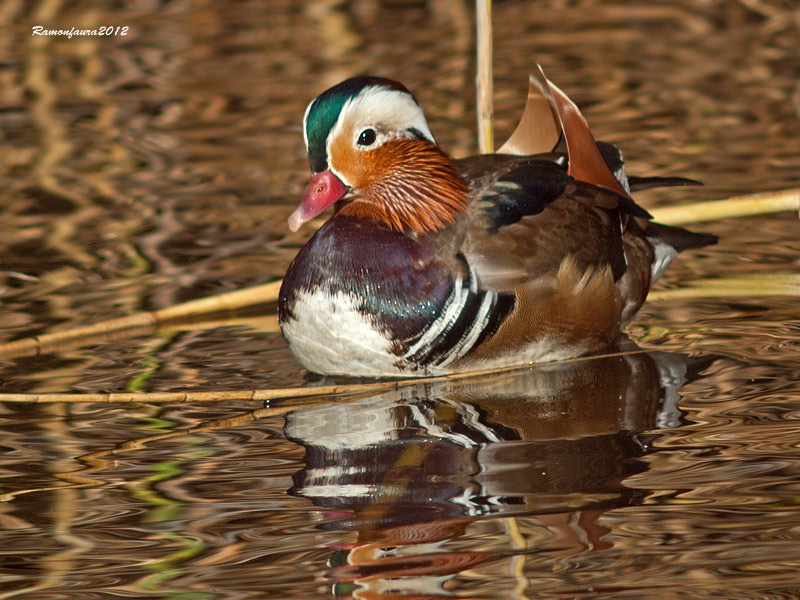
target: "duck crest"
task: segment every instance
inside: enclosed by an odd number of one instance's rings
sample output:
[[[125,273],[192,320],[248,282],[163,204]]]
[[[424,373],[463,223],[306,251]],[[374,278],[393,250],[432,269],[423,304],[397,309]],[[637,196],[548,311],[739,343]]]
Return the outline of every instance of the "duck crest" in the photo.
[[[452,159],[441,151],[433,144],[424,140],[396,140],[385,144],[374,152],[363,168],[373,173],[381,173],[381,177],[374,177],[365,185],[361,194],[341,208],[337,214],[370,217],[397,231],[434,232],[454,222],[457,213],[466,210],[469,188],[457,171]]]

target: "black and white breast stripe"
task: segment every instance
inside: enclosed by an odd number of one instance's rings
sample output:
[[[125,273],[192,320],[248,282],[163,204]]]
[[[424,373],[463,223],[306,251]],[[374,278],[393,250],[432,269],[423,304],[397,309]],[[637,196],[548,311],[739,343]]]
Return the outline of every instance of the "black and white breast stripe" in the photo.
[[[457,256],[466,267],[466,278],[458,277],[455,281],[451,292],[443,306],[440,315],[413,340],[402,355],[404,360],[413,365],[444,367],[466,355],[490,334],[494,333],[513,308],[514,304],[513,295],[478,289],[478,282],[475,272],[462,255]]]

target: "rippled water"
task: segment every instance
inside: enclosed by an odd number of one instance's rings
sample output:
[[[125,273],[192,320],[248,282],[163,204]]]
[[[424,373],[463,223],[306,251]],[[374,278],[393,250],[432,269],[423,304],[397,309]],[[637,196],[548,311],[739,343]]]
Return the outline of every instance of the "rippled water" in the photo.
[[[641,350],[625,345],[625,356],[359,395],[278,401],[266,406],[243,402],[160,404],[1,404],[0,437],[0,598],[576,598],[796,598],[800,592],[800,318],[796,296],[667,299],[647,303],[628,332]],[[279,278],[309,232],[289,233],[284,223],[308,178],[300,125],[305,104],[321,90],[347,76],[369,72],[401,79],[418,95],[440,144],[459,157],[474,151],[472,5],[452,2],[148,2],[108,4],[10,1],[0,4],[4,33],[0,40],[0,196],[0,342],[57,331]],[[633,173],[681,175],[704,180],[705,188],[652,192],[639,198],[648,207],[798,186],[800,167],[800,20],[794,1],[496,2],[494,7],[497,140],[510,133],[523,103],[527,73],[536,62],[583,107],[596,135],[622,145]],[[0,361],[0,393],[238,390],[321,383],[303,374],[268,320],[248,313],[230,319]],[[797,215],[786,213],[699,225],[721,237],[720,245],[680,257],[659,288],[675,288],[694,278],[800,271]],[[129,35],[98,39],[30,36],[37,23],[52,28],[129,26]]]

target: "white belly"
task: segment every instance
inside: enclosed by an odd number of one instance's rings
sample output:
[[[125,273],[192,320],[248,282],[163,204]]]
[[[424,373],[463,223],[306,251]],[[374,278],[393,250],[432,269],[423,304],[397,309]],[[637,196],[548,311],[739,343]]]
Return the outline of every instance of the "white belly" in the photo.
[[[362,314],[358,311],[355,298],[343,292],[330,293],[317,290],[315,294],[298,293],[292,312],[296,318],[280,323],[283,333],[293,352],[304,367],[313,372],[332,375],[385,376],[415,376],[421,373],[397,368],[402,359],[391,351],[391,342]]]
[[[467,356],[448,365],[431,365],[414,368],[392,351],[392,343],[371,321],[357,309],[357,300],[343,292],[330,293],[318,290],[313,294],[299,293],[292,309],[293,317],[281,323],[283,333],[298,361],[308,370],[320,374],[371,377],[414,377],[525,365],[574,357],[593,349],[583,346],[567,345],[555,338],[545,337],[494,356],[475,360]]]

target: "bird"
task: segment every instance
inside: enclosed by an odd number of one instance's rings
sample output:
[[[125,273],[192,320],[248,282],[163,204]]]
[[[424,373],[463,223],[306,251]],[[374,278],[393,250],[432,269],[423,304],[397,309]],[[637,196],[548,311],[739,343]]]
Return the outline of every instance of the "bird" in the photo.
[[[287,221],[292,232],[333,206],[333,213],[300,250],[287,270],[278,297],[278,320],[283,337],[302,367],[315,374],[375,378],[436,376],[568,359],[602,351],[616,343],[646,298],[647,293],[679,251],[716,243],[716,236],[652,222],[651,215],[634,201],[629,192],[657,185],[690,185],[696,181],[674,177],[626,177],[621,153],[612,143],[595,141],[576,105],[542,74],[537,81],[539,97],[548,106],[549,128],[557,133],[528,146],[543,150],[525,154],[501,152],[454,159],[437,145],[417,98],[400,82],[376,76],[354,76],[326,90],[309,103],[303,118],[303,135],[312,174],[301,202]]]

